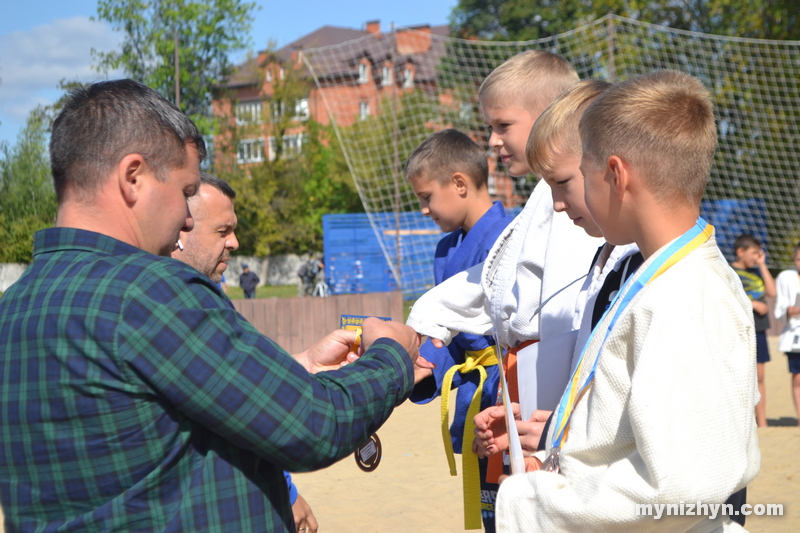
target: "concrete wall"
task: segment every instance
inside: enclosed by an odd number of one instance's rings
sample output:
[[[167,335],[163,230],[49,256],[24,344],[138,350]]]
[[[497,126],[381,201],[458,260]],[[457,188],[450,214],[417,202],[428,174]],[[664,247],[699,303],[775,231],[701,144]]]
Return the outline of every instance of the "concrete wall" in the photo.
[[[241,264],[248,264],[250,270],[256,273],[261,280],[261,285],[295,285],[299,282],[296,272],[300,264],[309,259],[308,255],[287,254],[263,258],[243,256],[237,256],[231,257],[228,263],[228,268],[225,273],[226,281],[230,286],[239,286],[239,277],[242,272]],[[6,291],[11,285],[17,281],[27,267],[27,264],[15,263],[0,263],[0,292]]]
[[[306,255],[286,254],[288,255],[278,255],[262,258],[247,256],[232,256],[228,262],[228,268],[225,273],[226,281],[229,286],[239,286],[239,277],[242,272],[241,264],[247,264],[250,270],[256,273],[261,281],[260,285],[296,285],[298,281],[297,270],[302,262],[307,261],[310,256]]]
[[[20,278],[27,266],[27,264],[19,263],[0,263],[0,292],[4,292],[14,283]]]

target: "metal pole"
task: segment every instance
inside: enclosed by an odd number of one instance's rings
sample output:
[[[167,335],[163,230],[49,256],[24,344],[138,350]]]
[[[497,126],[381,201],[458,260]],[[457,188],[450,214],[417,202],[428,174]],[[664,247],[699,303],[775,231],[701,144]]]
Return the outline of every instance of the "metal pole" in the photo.
[[[173,35],[174,37],[174,50],[175,72],[175,97],[176,107],[180,108],[180,72],[179,55],[178,34],[177,29],[174,29]]]

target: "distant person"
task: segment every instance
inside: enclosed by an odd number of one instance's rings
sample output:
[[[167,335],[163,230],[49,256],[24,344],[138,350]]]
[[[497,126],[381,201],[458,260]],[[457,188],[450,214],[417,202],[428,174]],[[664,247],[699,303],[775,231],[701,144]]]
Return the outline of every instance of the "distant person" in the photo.
[[[200,163],[205,154],[204,140],[192,121],[153,90],[132,80],[113,80],[71,90],[51,129],[50,156],[58,207],[55,227],[36,232],[32,264],[0,300],[0,497],[8,531],[296,531],[283,470],[307,471],[325,467],[347,456],[372,435],[412,390],[419,337],[407,326],[374,318],[364,320],[359,359],[343,367],[354,356],[348,348],[356,341],[355,331],[337,330],[292,358],[239,314],[210,279],[188,265],[170,258],[181,233],[195,226],[187,201],[201,188]]]
[[[800,422],[800,243],[797,243],[792,259],[795,265],[795,269],[786,270],[780,273],[777,278],[777,294],[774,313],[775,318],[783,321],[784,327],[780,336],[778,349],[786,354],[791,375],[791,389],[797,418]]]
[[[231,253],[238,249],[239,245],[235,232],[238,223],[234,208],[235,192],[226,181],[201,171],[201,184],[197,193],[188,200],[189,206],[195,226],[189,231],[181,231],[180,236],[181,247],[175,249],[172,253],[172,257],[189,265],[208,277],[212,281],[222,284],[227,263]],[[283,472],[287,482],[295,525],[299,531],[317,532],[318,523],[308,503],[299,493],[292,481],[290,473]]]
[[[513,218],[506,216],[502,202],[492,202],[488,186],[488,166],[486,152],[465,134],[454,129],[447,129],[432,134],[411,153],[405,165],[405,175],[419,201],[422,214],[429,217],[447,234],[437,244],[433,265],[436,284],[483,261],[497,238]],[[437,348],[428,340],[421,348],[420,353],[428,361],[436,365],[435,370],[421,369],[415,377],[416,385],[410,400],[423,405],[442,394],[443,412],[449,411],[449,395],[452,389],[457,389],[455,413],[449,434],[443,434],[451,474],[455,476],[456,468],[453,453],[461,454],[464,441],[467,445],[462,457],[462,474],[466,483],[473,482],[474,494],[464,494],[465,506],[470,500],[478,508],[481,496],[497,490],[497,485],[486,483],[486,459],[478,459],[470,448],[474,426],[471,421],[475,414],[469,407],[475,402],[473,410],[493,405],[497,396],[499,376],[494,342],[491,337],[461,333],[447,347]],[[480,477],[480,493],[477,483]]]
[[[776,288],[775,281],[766,265],[766,256],[761,241],[752,235],[745,234],[738,236],[733,245],[735,258],[731,265],[741,280],[745,291],[752,303],[756,334],[756,347],[757,375],[760,398],[755,411],[758,427],[767,427],[766,407],[765,363],[770,361],[770,356],[766,333],[770,326],[769,309],[766,299],[776,297]]]
[[[324,267],[324,265],[317,257],[313,256],[306,261],[302,262],[297,271],[299,279],[298,296],[304,296],[313,295],[315,283],[318,275]]]
[[[222,274],[220,281],[218,285],[223,294],[227,294],[227,284],[226,279],[224,274]]]
[[[248,264],[242,264],[242,273],[239,280],[240,286],[243,290],[245,299],[251,299],[255,298],[255,290],[260,281],[259,277],[254,273],[250,271]]]

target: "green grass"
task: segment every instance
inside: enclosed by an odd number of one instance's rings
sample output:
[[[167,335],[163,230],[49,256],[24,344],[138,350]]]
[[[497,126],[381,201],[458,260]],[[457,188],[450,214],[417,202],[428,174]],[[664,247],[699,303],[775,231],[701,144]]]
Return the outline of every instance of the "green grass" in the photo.
[[[255,297],[258,298],[288,298],[297,297],[297,285],[273,286],[264,285],[266,286],[257,287]],[[244,295],[243,290],[239,287],[228,286],[227,294],[230,299],[243,299]]]

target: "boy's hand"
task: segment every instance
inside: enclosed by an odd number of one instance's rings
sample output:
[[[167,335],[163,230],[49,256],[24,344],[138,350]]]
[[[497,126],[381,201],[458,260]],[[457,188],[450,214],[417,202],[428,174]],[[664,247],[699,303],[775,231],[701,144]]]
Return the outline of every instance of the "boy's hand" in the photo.
[[[472,449],[481,458],[500,452],[508,450],[509,444],[505,419],[505,408],[501,406],[493,406],[477,414],[474,420],[476,426]],[[537,452],[543,429],[552,411],[535,410],[528,421],[519,420],[520,412],[518,403],[512,403],[512,408],[516,421],[517,430],[523,452],[529,454]]]
[[[765,315],[769,312],[769,308],[767,303],[755,300],[751,302],[754,311],[760,315]]]
[[[800,307],[796,306],[788,306],[787,309],[787,316],[789,317],[793,317],[799,315],[800,315]]]

